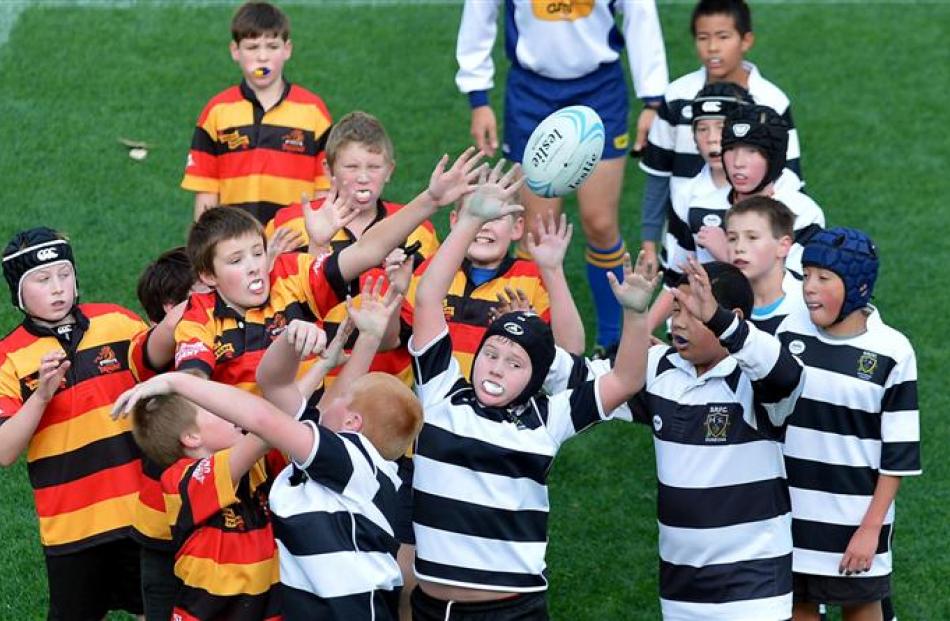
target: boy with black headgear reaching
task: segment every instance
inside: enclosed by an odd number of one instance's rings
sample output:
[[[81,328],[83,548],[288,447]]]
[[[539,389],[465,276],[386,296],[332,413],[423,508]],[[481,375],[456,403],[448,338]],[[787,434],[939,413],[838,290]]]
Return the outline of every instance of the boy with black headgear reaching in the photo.
[[[878,272],[878,251],[867,234],[855,229],[833,228],[816,234],[805,247],[802,259],[805,272],[803,291],[809,315],[791,314],[777,329],[782,345],[802,361],[807,371],[802,396],[789,421],[784,450],[793,515],[795,620],[818,620],[818,602],[841,606],[845,621],[882,618],[881,601],[890,595],[891,559],[895,497],[903,477],[921,474],[916,356],[912,346],[902,334],[885,324],[876,308],[869,304]]]
[[[470,382],[464,379],[455,359],[441,304],[469,245],[484,223],[521,209],[506,202],[521,184],[514,181],[517,167],[502,177],[498,165],[463,206],[459,218],[419,283],[410,349],[418,392],[424,408],[424,425],[414,454],[414,529],[417,542],[415,572],[420,584],[412,593],[413,619],[506,619],[547,619],[545,556],[548,504],[546,480],[552,461],[563,442],[603,419],[642,385],[648,338],[644,314],[659,278],[655,267],[639,260],[634,272],[627,257],[623,284],[608,276],[618,301],[625,309],[617,364],[609,374],[549,397],[541,394],[541,386],[556,351],[550,329],[538,316],[523,312],[506,313],[492,323],[476,353]]]

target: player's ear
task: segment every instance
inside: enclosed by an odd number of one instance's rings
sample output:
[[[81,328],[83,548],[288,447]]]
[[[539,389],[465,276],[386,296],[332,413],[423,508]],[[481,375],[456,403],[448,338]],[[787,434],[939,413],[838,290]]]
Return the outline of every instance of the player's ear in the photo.
[[[179,437],[179,440],[183,447],[187,449],[193,449],[198,448],[201,444],[201,436],[197,426],[193,425],[182,431]]]
[[[458,220],[458,208],[453,208],[449,214],[449,220],[450,228],[454,228],[454,227]]]
[[[777,256],[780,258],[786,258],[790,251],[793,241],[791,237],[787,235],[784,235],[778,239],[778,252]]]
[[[347,431],[361,432],[364,427],[364,419],[360,413],[347,409],[347,415],[344,421],[344,429]]]
[[[216,287],[216,279],[213,273],[203,272],[198,272],[198,281],[205,286],[209,288],[213,288]]]
[[[755,37],[754,33],[750,31],[741,36],[741,49],[744,54],[748,52],[753,46],[755,41]]]
[[[508,217],[512,218],[511,227],[511,241],[518,241],[524,236],[524,217],[519,214],[514,214]]]
[[[239,47],[237,42],[231,41],[229,45],[229,48],[232,60],[237,63],[239,60]]]

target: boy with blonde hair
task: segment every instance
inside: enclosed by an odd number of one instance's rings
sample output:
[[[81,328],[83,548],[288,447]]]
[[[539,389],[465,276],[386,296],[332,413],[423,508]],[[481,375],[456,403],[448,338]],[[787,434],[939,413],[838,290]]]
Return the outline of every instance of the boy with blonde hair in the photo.
[[[195,193],[194,220],[198,219],[205,210],[216,205],[240,206],[265,225],[278,209],[299,199],[302,193],[328,190],[330,183],[325,173],[321,143],[331,123],[330,115],[322,99],[313,93],[284,79],[283,70],[292,53],[289,18],[269,2],[246,2],[237,9],[232,19],[230,53],[243,75],[241,84],[224,90],[209,101],[198,117],[181,187]]]
[[[291,253],[278,256],[269,272],[263,227],[241,210],[214,208],[204,213],[189,233],[188,252],[199,280],[214,290],[204,294],[193,294],[175,333],[177,344],[175,363],[178,370],[193,370],[213,379],[256,391],[254,371],[265,349],[294,318],[312,322],[322,320],[350,292],[349,283],[368,269],[380,265],[389,253],[440,207],[451,203],[470,191],[481,156],[470,148],[463,153],[450,168],[446,169],[447,156],[443,156],[433,172],[427,189],[407,205],[390,216],[381,225],[372,227],[355,243],[339,252],[317,258],[307,254]],[[325,200],[335,208],[344,208],[349,200],[339,196],[334,187]]]

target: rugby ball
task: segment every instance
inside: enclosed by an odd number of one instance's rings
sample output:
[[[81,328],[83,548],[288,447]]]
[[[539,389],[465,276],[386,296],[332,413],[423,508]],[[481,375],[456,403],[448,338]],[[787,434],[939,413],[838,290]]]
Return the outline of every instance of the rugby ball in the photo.
[[[603,123],[598,114],[591,107],[576,105],[563,108],[551,114],[540,123],[532,133],[525,148],[522,165],[527,187],[538,196],[547,197],[564,196],[576,190],[591,174],[601,158],[605,142],[605,131]]]

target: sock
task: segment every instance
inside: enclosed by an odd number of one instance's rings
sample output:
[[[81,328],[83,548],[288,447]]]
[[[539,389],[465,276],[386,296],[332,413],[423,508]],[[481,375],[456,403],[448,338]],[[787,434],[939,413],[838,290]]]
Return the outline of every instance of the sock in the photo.
[[[618,280],[622,281],[623,275],[622,260],[626,251],[624,243],[621,238],[613,247],[605,249],[599,249],[588,244],[585,256],[587,264],[587,276],[595,308],[597,321],[596,340],[597,345],[608,347],[617,343],[620,337],[621,319],[621,308],[614,296],[607,278],[607,272],[613,272]]]

